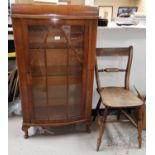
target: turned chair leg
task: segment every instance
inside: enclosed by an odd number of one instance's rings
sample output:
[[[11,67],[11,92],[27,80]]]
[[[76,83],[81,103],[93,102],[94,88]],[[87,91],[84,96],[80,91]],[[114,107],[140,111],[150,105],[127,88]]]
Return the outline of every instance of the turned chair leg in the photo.
[[[105,128],[105,123],[108,112],[108,111],[107,107],[106,107],[103,114],[103,120],[99,125],[99,136],[97,142],[97,146],[96,151],[100,151],[99,150],[101,144],[102,138]],[[98,117],[98,119],[99,119],[99,118]]]
[[[102,138],[104,132],[105,126],[106,125],[102,122],[99,128],[99,136],[97,142],[97,146],[96,151],[99,151],[100,146]]]
[[[24,133],[24,138],[27,139],[29,137],[28,132],[28,130],[30,126],[27,126],[23,125],[22,127],[22,131],[23,130],[25,134]]]
[[[138,136],[139,148],[141,148],[142,142],[142,105],[138,110]]]
[[[99,111],[101,103],[101,97],[100,97],[96,106],[94,115],[93,120],[94,122]]]

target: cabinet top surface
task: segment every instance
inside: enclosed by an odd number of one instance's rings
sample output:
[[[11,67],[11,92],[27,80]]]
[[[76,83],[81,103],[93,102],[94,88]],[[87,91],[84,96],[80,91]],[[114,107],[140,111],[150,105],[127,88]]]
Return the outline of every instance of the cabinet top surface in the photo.
[[[11,13],[12,18],[50,18],[57,17],[63,19],[98,19],[98,8],[96,7],[85,6],[75,5],[54,5],[36,4],[12,4],[12,15]]]

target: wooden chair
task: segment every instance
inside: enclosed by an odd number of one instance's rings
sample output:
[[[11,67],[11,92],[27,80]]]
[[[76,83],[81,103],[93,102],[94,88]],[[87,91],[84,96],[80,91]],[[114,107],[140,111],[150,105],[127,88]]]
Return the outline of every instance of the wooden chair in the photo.
[[[99,100],[96,107],[97,114],[98,118],[99,128],[99,135],[97,143],[97,147],[96,150],[99,151],[99,149],[101,142],[102,137],[105,129],[105,125],[107,121],[108,110],[111,109],[117,109],[118,111],[117,116],[117,120],[115,121],[119,121],[120,117],[120,114],[124,114],[124,116],[136,126],[138,130],[138,136],[139,148],[141,148],[142,140],[141,136],[142,130],[142,109],[143,101],[140,99],[134,94],[129,90],[129,79],[131,66],[132,62],[133,52],[133,48],[131,45],[130,47],[124,48],[98,48],[96,52],[97,57],[98,56],[126,56],[128,57],[127,64],[125,69],[115,68],[108,68],[100,69],[98,68],[97,59],[96,57],[96,61],[95,72],[97,84],[97,90],[100,96]],[[109,73],[116,72],[125,72],[125,74],[124,87],[116,87],[112,86],[108,87],[101,87],[101,81],[100,83],[99,73],[101,72],[105,72]],[[129,108],[135,109],[139,112],[138,113],[136,121],[131,115],[130,117],[129,113],[125,110]],[[101,103],[102,102],[105,107],[104,111],[102,115],[104,116],[99,116],[99,110]]]

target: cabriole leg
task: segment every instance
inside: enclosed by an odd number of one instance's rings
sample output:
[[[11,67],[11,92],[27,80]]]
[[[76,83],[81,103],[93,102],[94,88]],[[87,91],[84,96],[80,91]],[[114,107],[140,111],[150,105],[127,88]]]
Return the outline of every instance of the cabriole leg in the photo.
[[[22,128],[22,129],[24,132],[25,133],[24,138],[27,139],[29,137],[28,132],[28,130],[30,126],[23,125]]]

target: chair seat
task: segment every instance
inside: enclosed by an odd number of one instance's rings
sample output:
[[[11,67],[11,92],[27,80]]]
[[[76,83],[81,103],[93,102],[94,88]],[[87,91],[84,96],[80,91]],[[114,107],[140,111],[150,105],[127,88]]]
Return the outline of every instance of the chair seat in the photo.
[[[105,105],[109,107],[132,107],[139,106],[143,104],[143,101],[138,98],[135,94],[130,91],[123,88],[117,87],[108,87],[104,88],[100,88],[102,89],[100,91],[103,103]]]

